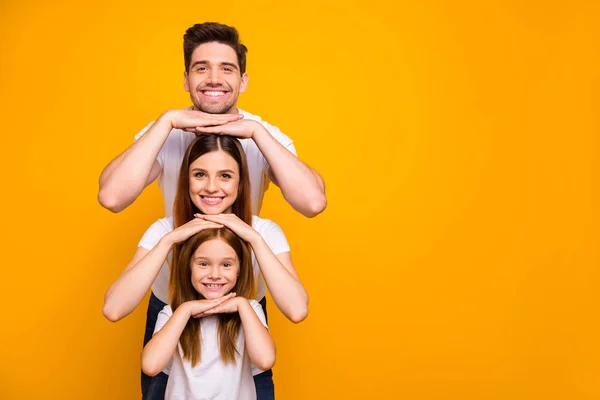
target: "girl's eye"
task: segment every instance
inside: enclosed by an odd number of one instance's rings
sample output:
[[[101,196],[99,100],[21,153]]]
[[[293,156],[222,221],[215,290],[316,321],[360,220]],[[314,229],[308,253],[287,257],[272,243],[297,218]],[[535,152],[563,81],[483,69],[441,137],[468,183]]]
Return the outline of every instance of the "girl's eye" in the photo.
[[[222,177],[226,179],[231,179],[231,175],[229,174],[223,174]]]
[[[198,265],[202,267],[208,267],[208,263],[204,262],[200,262]]]
[[[199,178],[201,178],[205,176],[205,174],[201,172],[198,172],[194,174],[194,177]]]
[[[231,267],[231,263],[224,263],[224,265],[223,263],[224,267]]]

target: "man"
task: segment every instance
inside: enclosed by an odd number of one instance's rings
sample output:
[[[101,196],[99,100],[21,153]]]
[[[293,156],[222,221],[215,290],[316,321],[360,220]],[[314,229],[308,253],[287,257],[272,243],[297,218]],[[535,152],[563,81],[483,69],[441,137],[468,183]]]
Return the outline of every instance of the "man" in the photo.
[[[186,148],[197,134],[228,134],[239,138],[246,153],[250,175],[252,205],[255,214],[259,213],[264,192],[270,180],[279,186],[286,201],[297,211],[308,217],[314,217],[326,208],[323,178],[298,158],[292,141],[277,128],[263,121],[259,117],[238,109],[237,104],[238,95],[246,90],[248,79],[246,72],[246,47],[240,43],[238,33],[233,27],[215,23],[203,23],[189,28],[184,36],[184,59],[185,63],[184,86],[193,104],[190,109],[167,111],[138,134],[134,143],[105,167],[100,177],[99,202],[106,208],[114,212],[120,212],[135,201],[145,188],[157,178],[163,194],[166,216],[171,216],[176,192],[178,175]],[[142,374],[142,390],[144,399],[163,398],[167,377],[164,373],[151,378]],[[158,313],[168,299],[159,299],[152,294],[149,304],[144,345],[151,338]],[[274,397],[271,370],[255,376],[258,399],[265,400]]]

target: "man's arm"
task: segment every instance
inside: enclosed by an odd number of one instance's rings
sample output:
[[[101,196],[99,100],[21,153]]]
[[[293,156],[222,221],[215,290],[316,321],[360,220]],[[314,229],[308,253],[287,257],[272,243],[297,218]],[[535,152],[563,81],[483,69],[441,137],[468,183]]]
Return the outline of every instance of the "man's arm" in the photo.
[[[325,210],[327,203],[325,192],[325,183],[321,176],[313,169],[288,150],[280,143],[259,123],[254,123],[258,126],[254,131],[252,137],[268,163],[273,182],[280,188],[284,198],[294,209],[310,219]]]
[[[215,126],[240,119],[243,116],[236,114],[212,115],[192,110],[171,110],[162,114],[143,136],[107,165],[100,175],[98,199],[102,206],[114,212],[120,212],[134,202],[137,197],[141,194],[145,187],[154,181],[160,173],[161,167],[157,161],[157,157],[168,136],[172,129],[186,129],[201,126]]]
[[[203,133],[226,134],[242,138],[252,138],[268,163],[275,184],[279,186],[286,201],[297,211],[309,218],[317,215],[325,209],[327,204],[324,181],[319,174],[303,162],[275,139],[260,122],[249,120],[241,120],[214,127],[197,127],[196,132]]]

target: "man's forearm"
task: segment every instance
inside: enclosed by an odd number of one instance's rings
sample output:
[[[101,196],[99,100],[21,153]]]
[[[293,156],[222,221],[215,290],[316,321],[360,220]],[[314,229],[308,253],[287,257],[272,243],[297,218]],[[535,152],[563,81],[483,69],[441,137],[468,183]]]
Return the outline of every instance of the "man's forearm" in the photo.
[[[315,216],[323,211],[327,205],[324,182],[320,175],[283,146],[262,126],[253,133],[253,139],[266,159],[277,184],[280,188],[285,199],[295,210],[310,218]]]
[[[160,171],[154,167],[158,153],[166,140],[172,128],[171,123],[165,113],[154,123],[146,133],[109,164],[105,168],[100,177],[98,199],[102,206],[114,212],[119,212],[131,204],[141,193],[145,187],[155,179]]]

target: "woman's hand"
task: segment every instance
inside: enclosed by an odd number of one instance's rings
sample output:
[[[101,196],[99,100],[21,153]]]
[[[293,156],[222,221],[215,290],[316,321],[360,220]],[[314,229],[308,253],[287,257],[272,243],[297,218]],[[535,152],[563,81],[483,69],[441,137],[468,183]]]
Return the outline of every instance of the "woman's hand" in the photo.
[[[176,244],[182,242],[186,240],[195,234],[205,229],[216,229],[221,228],[224,226],[221,224],[199,218],[194,218],[194,219],[168,233],[165,237],[171,245]]]
[[[232,292],[222,297],[217,299],[207,300],[208,299],[189,301],[184,303],[189,311],[191,317],[198,318],[203,317],[209,314],[207,312],[234,298],[235,298],[236,294]]]
[[[219,224],[228,228],[245,241],[251,244],[257,239],[261,238],[260,234],[234,214],[221,214],[215,215],[195,214],[196,217],[212,223]]]

